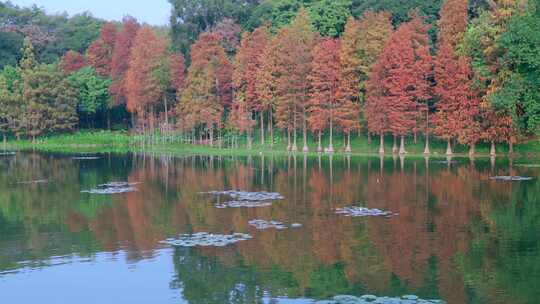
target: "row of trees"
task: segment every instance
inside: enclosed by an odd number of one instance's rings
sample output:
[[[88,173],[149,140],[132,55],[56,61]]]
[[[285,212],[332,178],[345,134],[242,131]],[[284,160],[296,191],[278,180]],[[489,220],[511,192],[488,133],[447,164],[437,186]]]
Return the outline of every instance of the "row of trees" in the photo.
[[[306,4],[287,25],[264,24],[242,34],[242,27],[226,16],[217,15],[207,19],[207,28],[190,47],[188,60],[180,53],[175,53],[174,25],[172,40],[159,29],[140,24],[129,16],[120,24],[104,23],[99,36],[84,53],[69,50],[56,65],[39,65],[35,59],[31,38],[26,40],[23,58],[17,68],[7,66],[0,75],[0,131],[5,135],[34,137],[46,133],[73,129],[78,124],[90,127],[120,122],[131,112],[131,125],[143,133],[178,130],[191,142],[223,143],[223,132],[246,136],[250,148],[255,130],[260,132],[261,144],[274,145],[274,128],[284,131],[288,150],[299,151],[299,134],[303,151],[309,151],[308,137],[311,132],[318,140],[317,151],[323,151],[322,136],[330,138],[326,151],[334,152],[333,139],[335,131],[347,137],[346,151],[351,151],[351,134],[379,135],[383,154],[385,134],[394,137],[394,153],[406,153],[405,139],[423,134],[426,139],[426,153],[430,153],[428,140],[434,135],[448,142],[448,155],[455,143],[469,145],[473,154],[476,143],[483,141],[492,143],[507,142],[512,146],[517,140],[537,134],[540,118],[538,75],[531,68],[540,64],[537,1],[513,0],[494,1],[490,8],[471,20],[471,4],[466,0],[446,0],[441,7],[439,20],[433,22],[422,9],[411,11],[407,19],[396,19],[396,13],[366,11],[359,20],[351,16],[336,35],[320,29],[320,20],[314,19],[315,3]],[[27,92],[32,85],[41,88],[34,96]],[[62,112],[60,120],[48,112]],[[30,71],[41,71],[32,81]],[[30,97],[35,98],[40,107],[33,106]],[[436,24],[437,34],[433,34],[432,24]],[[51,109],[42,106],[47,99]],[[237,145],[234,135],[231,145]]]

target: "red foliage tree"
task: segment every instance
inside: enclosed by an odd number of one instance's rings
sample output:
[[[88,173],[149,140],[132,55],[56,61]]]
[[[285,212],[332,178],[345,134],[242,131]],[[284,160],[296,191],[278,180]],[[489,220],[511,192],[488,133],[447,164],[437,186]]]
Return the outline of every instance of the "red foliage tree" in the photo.
[[[433,121],[435,126],[434,131],[436,135],[448,141],[447,155],[452,155],[451,140],[455,138],[459,140],[459,142],[471,145],[471,153],[474,153],[474,144],[479,140],[480,132],[480,126],[478,122],[479,108],[479,101],[475,93],[471,88],[472,80],[471,82],[472,72],[468,60],[463,57],[459,57],[455,54],[451,45],[447,44],[441,47],[435,62],[435,77],[437,84],[434,89],[434,93],[439,99],[436,112]]]
[[[130,112],[137,113],[144,123],[148,119],[150,128],[154,130],[155,106],[165,92],[158,72],[162,67],[163,59],[166,55],[167,47],[166,40],[156,34],[150,26],[143,26],[138,32],[133,44],[129,68],[126,74],[127,107]]]
[[[468,24],[468,8],[469,0],[445,0],[441,8],[440,15],[440,19],[438,23],[439,27],[439,44],[441,45],[448,44],[455,49],[455,48],[463,36]]]
[[[96,71],[100,76],[110,76],[111,72],[112,55],[115,44],[116,38],[116,34],[117,30],[113,23],[107,22],[102,26],[101,33],[97,40],[93,42],[90,46],[87,51],[87,58],[88,62]]]
[[[307,152],[309,149],[307,145],[307,112],[306,104],[309,97],[310,83],[306,76],[310,74],[312,57],[311,52],[315,42],[315,36],[307,12],[303,8],[290,26],[282,28],[275,38],[276,47],[279,51],[273,53],[277,56],[273,65],[276,84],[275,85],[277,99],[276,106],[276,119],[278,123],[283,129],[287,129],[289,133],[293,132],[294,138],[292,145],[288,148],[294,151],[298,150],[296,143],[296,131],[300,123],[302,124],[304,144],[303,151]]]
[[[510,153],[513,153],[512,146],[516,139],[513,121],[511,116],[503,112],[500,112],[492,108],[489,104],[485,103],[481,109],[481,118],[482,139],[491,143],[491,147],[490,156],[496,156],[496,143],[507,142],[510,144]]]
[[[429,97],[428,93],[429,85],[427,77],[429,73],[429,64],[430,58],[426,48],[427,34],[427,29],[422,23],[422,19],[414,18],[413,20],[400,26],[391,36],[373,70],[367,87],[368,95],[365,110],[370,132],[381,135],[381,143],[380,152],[384,153],[383,138],[384,132],[389,132],[396,138],[401,136],[401,144],[400,153],[405,154],[404,137],[416,127],[419,114],[419,102]],[[394,154],[398,147],[394,144]]]
[[[185,128],[188,125],[193,128],[197,126],[205,127],[209,134],[210,144],[213,144],[213,132],[215,127],[221,128],[221,119],[225,108],[231,106],[232,96],[232,66],[229,61],[223,48],[220,44],[221,38],[217,33],[206,32],[200,35],[199,39],[191,46],[191,54],[192,58],[187,77],[185,87],[181,96],[181,101],[178,106],[177,111],[180,116],[180,122]]]
[[[259,117],[261,132],[261,144],[265,144],[264,112],[269,110],[269,106],[258,96],[257,85],[257,77],[262,69],[264,52],[268,42],[268,30],[266,26],[256,28],[252,34],[246,33],[242,36],[241,43],[236,55],[233,76],[236,94],[241,94],[247,104],[249,110],[258,113]]]
[[[111,69],[112,83],[109,90],[114,99],[114,104],[117,105],[125,104],[127,99],[126,92],[126,81],[125,76],[128,69],[131,56],[131,50],[136,36],[140,26],[135,18],[127,16],[123,20],[123,26],[121,31],[117,34],[111,61]]]
[[[67,74],[75,72],[79,70],[87,65],[86,60],[83,55],[75,51],[71,51],[66,52],[62,58],[59,64],[59,66],[60,70]]]
[[[340,75],[340,62],[339,58],[340,50],[340,43],[332,39],[322,39],[314,48],[312,52],[313,60],[311,73],[309,77],[312,88],[309,101],[307,102],[308,122],[311,131],[318,134],[318,152],[322,151],[321,137],[325,129],[329,128],[330,140],[328,151],[333,153],[333,131],[338,116],[339,106],[339,101],[338,94]]]

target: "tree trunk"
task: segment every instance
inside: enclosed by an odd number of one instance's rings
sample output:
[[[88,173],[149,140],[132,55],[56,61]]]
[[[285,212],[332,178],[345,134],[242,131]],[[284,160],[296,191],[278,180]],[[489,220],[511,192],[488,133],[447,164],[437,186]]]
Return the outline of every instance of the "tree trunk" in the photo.
[[[309,148],[307,142],[307,122],[305,110],[304,109],[303,118],[303,152],[305,153],[309,152]]]
[[[415,145],[417,142],[417,131],[414,131],[413,136],[413,140]]]
[[[247,147],[250,151],[252,148],[252,141],[253,143],[252,136],[252,135],[249,131],[247,134]]]
[[[164,94],[164,103],[165,119],[165,127],[167,131],[168,129],[169,124],[168,111],[168,102],[166,94]]]
[[[453,154],[452,148],[451,141],[452,140],[448,139],[447,144],[447,148],[446,155],[448,156],[452,156]]]
[[[350,153],[352,152],[351,141],[351,137],[350,132],[351,131],[347,132],[347,145],[345,151],[346,153]]]
[[[108,109],[106,110],[107,120],[107,129],[110,130],[111,130],[111,125],[110,110]]]
[[[291,150],[294,152],[296,152],[298,151],[297,140],[297,132],[296,115],[293,120],[293,142]]]
[[[380,136],[380,141],[379,154],[383,155],[385,154],[384,141],[384,135],[381,131]]]
[[[392,153],[394,154],[398,154],[397,138],[396,134],[395,136],[394,134],[393,140],[393,144]]]
[[[318,134],[318,145],[317,152],[321,153],[322,151],[322,131],[319,131]]]
[[[334,152],[333,141],[333,113],[331,109],[330,121],[329,138],[329,146],[327,150],[328,153],[332,153]]]
[[[274,145],[274,144],[273,123],[272,112],[273,111],[269,111],[269,122],[268,126],[270,131],[270,145],[272,149]]]
[[[494,141],[491,142],[490,156],[491,156],[495,157],[497,153],[496,152],[496,145]]]
[[[399,154],[402,155],[407,154],[406,150],[405,149],[405,137],[403,136],[401,136],[401,140]]]
[[[291,151],[292,147],[291,140],[291,133],[289,129],[287,129],[287,141],[288,139],[287,151]]]
[[[429,134],[426,134],[425,141],[425,148],[424,153],[425,155],[429,155],[430,153],[430,147],[429,138]]]
[[[474,156],[476,154],[475,143],[471,143],[469,152],[469,156]]]
[[[369,146],[372,142],[372,140],[371,133],[369,132],[367,132],[367,138],[368,144]]]
[[[210,145],[211,147],[215,146],[213,145],[213,141],[214,135],[213,130],[214,128],[212,127],[214,126],[210,127],[209,134]]]
[[[514,154],[514,145],[512,140],[510,140],[509,145],[509,154],[512,155]]]
[[[261,145],[264,146],[265,142],[265,137],[264,120],[264,113],[265,112],[261,111],[260,115],[260,119],[261,137]]]

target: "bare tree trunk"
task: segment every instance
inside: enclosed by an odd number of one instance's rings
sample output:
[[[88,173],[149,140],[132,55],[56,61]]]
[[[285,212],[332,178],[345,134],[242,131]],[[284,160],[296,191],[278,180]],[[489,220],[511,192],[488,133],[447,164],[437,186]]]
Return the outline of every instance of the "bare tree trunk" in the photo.
[[[272,149],[274,145],[273,122],[273,119],[272,112],[270,109],[269,114],[269,122],[270,138],[270,145]]]
[[[469,156],[474,156],[476,153],[476,147],[475,143],[471,143],[469,151]]]
[[[368,146],[369,145],[372,143],[372,139],[371,134],[368,130],[367,135]]]
[[[496,145],[494,141],[491,142],[490,156],[491,156],[495,157],[497,153],[496,152]]]
[[[307,142],[307,123],[306,112],[304,108],[303,115],[303,152],[305,153],[309,152],[309,148]]]
[[[287,141],[288,139],[287,151],[291,151],[292,147],[291,140],[291,132],[288,128],[287,131]]]
[[[381,131],[380,136],[380,141],[379,154],[383,155],[385,154],[384,141],[384,135]]]
[[[351,136],[350,132],[351,131],[347,132],[347,145],[345,151],[345,152],[350,153],[352,152],[351,141]]]
[[[3,134],[3,145],[5,151],[7,144],[7,138],[6,134]]]
[[[265,142],[265,137],[264,120],[264,113],[265,112],[261,111],[260,115],[260,119],[261,137],[261,145],[264,146]]]
[[[214,146],[213,141],[214,133],[213,129],[214,130],[213,126],[211,126],[209,130],[209,134],[210,146],[212,147]]]
[[[402,134],[401,139],[399,154],[402,155],[407,154],[405,147],[405,135],[404,137]]]
[[[426,122],[425,139],[425,147],[424,154],[426,155],[430,154],[430,150],[429,135],[429,109],[427,109],[426,112]]]
[[[394,134],[393,140],[393,144],[392,153],[394,154],[398,154],[397,138],[396,134],[395,136]]]
[[[321,153],[323,149],[322,148],[322,131],[319,130],[318,135],[318,145],[317,152]]]
[[[512,155],[514,154],[514,144],[512,140],[510,140],[509,143],[509,154]]]
[[[329,146],[327,150],[328,153],[332,153],[334,152],[333,141],[333,112],[331,108],[330,115],[330,119],[329,140]]]
[[[247,135],[247,147],[250,151],[252,148],[252,136],[251,132],[248,132]]]
[[[453,154],[452,148],[451,141],[452,140],[448,139],[447,144],[447,148],[446,155],[448,156],[452,156]]]
[[[296,114],[293,120],[293,142],[291,150],[294,152],[298,151],[297,142],[297,129],[296,118]]]

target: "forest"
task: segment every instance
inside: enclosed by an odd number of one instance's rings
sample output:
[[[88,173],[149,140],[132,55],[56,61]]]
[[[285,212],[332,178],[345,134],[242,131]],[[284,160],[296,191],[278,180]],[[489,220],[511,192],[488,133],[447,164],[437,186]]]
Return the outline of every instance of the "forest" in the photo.
[[[428,1],[368,0],[169,0],[171,7],[170,26],[160,27],[143,24],[128,15],[120,23],[101,20],[87,13],[73,16],[47,14],[40,7],[22,8],[7,2],[0,2],[0,130],[4,141],[35,138],[87,129],[129,130],[147,136],[178,136],[186,144],[238,147],[241,138],[250,149],[256,137],[262,146],[272,148],[278,136],[286,142],[287,150],[309,152],[308,139],[315,138],[318,152],[335,152],[334,137],[346,138],[344,152],[351,152],[354,136],[364,136],[380,144],[379,153],[385,153],[384,138],[393,138],[393,153],[407,154],[407,142],[424,137],[426,155],[430,153],[430,139],[445,141],[448,155],[453,154],[456,144],[467,146],[471,156],[479,143],[491,145],[493,155],[497,144],[506,144],[511,154],[515,144],[538,140],[540,119],[540,0],[432,0]]]

